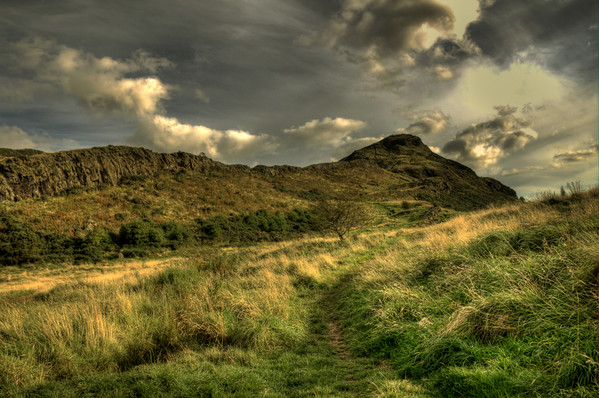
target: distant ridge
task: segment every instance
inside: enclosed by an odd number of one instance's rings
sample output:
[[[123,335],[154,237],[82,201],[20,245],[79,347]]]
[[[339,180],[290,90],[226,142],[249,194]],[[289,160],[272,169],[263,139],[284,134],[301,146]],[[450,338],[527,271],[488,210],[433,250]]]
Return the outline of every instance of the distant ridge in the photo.
[[[230,177],[261,181],[288,196],[303,200],[310,200],[317,197],[360,198],[364,200],[384,200],[409,199],[424,200],[438,205],[463,210],[484,207],[492,203],[515,200],[516,192],[495,179],[478,177],[470,168],[434,153],[416,136],[403,134],[390,136],[381,141],[356,151],[340,161],[313,165],[302,168],[290,166],[257,166],[253,168],[242,165],[227,165],[205,157],[182,152],[168,154],[158,153],[142,148],[119,146],[98,147],[51,153],[23,153],[0,159],[0,200],[12,201],[60,194],[73,187],[116,186],[126,177],[141,176],[148,178],[165,173],[202,174],[207,176],[217,173],[218,179],[205,178],[204,184],[218,184],[220,180]],[[0,154],[10,152],[0,149]]]

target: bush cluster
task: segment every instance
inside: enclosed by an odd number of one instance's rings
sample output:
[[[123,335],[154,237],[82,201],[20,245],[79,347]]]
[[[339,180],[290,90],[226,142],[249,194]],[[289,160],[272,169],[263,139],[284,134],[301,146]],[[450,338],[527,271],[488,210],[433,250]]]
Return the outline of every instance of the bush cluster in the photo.
[[[0,265],[17,265],[33,263],[54,262],[72,262],[76,263],[89,262],[95,263],[108,258],[117,258],[120,252],[129,257],[148,255],[157,250],[164,248],[176,248],[192,238],[192,233],[186,228],[177,222],[158,223],[147,221],[136,221],[122,226],[118,234],[102,229],[96,229],[85,232],[81,231],[72,235],[60,233],[49,233],[34,230],[31,226],[20,222],[4,213],[0,218]]]
[[[73,234],[40,232],[17,220],[6,212],[0,212],[0,265],[17,265],[34,263],[55,262],[93,263],[120,256],[129,257],[143,257],[167,250],[174,250],[191,243],[212,244],[239,244],[252,242],[277,240],[314,230],[315,224],[312,215],[306,211],[298,209],[286,214],[280,213],[270,214],[263,210],[252,213],[225,217],[219,216],[196,220],[192,227],[173,221],[169,221],[160,223],[148,220],[139,220],[122,225],[117,233],[101,229],[77,232]]]
[[[264,210],[260,210],[253,213],[237,215],[233,215],[229,217],[218,216],[205,219],[196,219],[196,238],[202,242],[214,242],[232,244],[257,242],[262,241],[274,241],[315,230],[318,228],[314,217],[310,212],[300,209],[296,209],[289,213],[285,214],[278,212],[270,214]]]

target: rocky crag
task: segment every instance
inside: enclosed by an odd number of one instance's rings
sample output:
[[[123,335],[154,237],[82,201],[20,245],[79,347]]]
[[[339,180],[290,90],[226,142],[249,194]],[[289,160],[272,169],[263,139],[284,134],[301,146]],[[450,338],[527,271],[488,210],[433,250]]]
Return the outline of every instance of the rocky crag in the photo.
[[[19,200],[36,197],[57,195],[73,187],[111,185],[115,187],[123,177],[139,176],[151,176],[159,172],[178,170],[185,172],[227,167],[206,157],[180,152],[172,154],[155,153],[147,149],[122,146],[108,146],[51,153],[34,154],[27,156],[9,157],[0,160],[0,200]]]

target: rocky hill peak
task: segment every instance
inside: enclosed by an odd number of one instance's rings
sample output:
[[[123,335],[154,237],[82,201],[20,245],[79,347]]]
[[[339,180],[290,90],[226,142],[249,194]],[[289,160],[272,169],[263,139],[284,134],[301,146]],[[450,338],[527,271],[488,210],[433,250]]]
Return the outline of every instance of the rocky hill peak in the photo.
[[[406,184],[416,191],[416,198],[442,204],[446,206],[459,208],[461,202],[478,207],[501,198],[510,200],[517,198],[515,191],[496,180],[477,176],[473,170],[464,165],[436,154],[416,136],[407,134],[390,135],[378,142],[357,150],[339,162],[354,162],[358,160],[366,160],[374,162],[380,167],[386,170],[399,175],[411,182]]]
[[[403,147],[419,147],[425,149],[429,149],[422,141],[420,137],[408,134],[398,134],[389,136],[382,140],[377,143],[381,146],[393,151],[395,150],[399,150]]]
[[[423,143],[420,137],[408,134],[398,134],[389,136],[378,142],[355,151],[351,154],[340,161],[351,161],[359,159],[365,159],[379,161],[384,160],[389,157],[396,161],[395,157],[404,155],[409,156],[427,156],[434,155],[430,148]]]

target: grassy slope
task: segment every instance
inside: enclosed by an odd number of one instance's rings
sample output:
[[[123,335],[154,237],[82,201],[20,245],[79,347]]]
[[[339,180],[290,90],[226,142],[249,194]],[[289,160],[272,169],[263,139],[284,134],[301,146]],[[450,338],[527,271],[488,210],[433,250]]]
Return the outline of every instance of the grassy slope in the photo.
[[[206,168],[154,169],[162,157],[139,148],[107,147],[44,154],[23,160],[6,161],[6,190],[19,192],[18,185],[22,188],[21,197],[27,197],[45,192],[45,196],[13,202],[3,201],[0,206],[20,221],[39,230],[74,234],[91,223],[116,232],[122,224],[141,218],[157,221],[180,220],[190,222],[195,218],[254,211],[264,209],[270,212],[291,210],[297,207],[307,207],[320,199],[353,199],[372,202],[377,201],[417,200],[455,209],[470,210],[501,201],[514,201],[515,197],[498,188],[501,184],[489,185],[489,180],[477,177],[472,170],[434,154],[416,138],[417,144],[397,145],[384,153],[384,160],[380,160],[380,150],[373,155],[368,147],[354,153],[365,155],[354,160],[314,165],[304,168],[282,166],[249,168],[244,166],[224,165],[202,158],[194,158]],[[37,176],[40,168],[51,177],[49,181],[65,190],[56,192],[40,182]],[[105,184],[94,186],[102,174],[93,174],[102,169],[101,164],[112,165],[103,171],[115,176],[104,180]],[[4,154],[19,153],[23,159],[29,151],[16,152],[0,149],[0,162]],[[121,176],[117,184],[116,170],[131,170]],[[143,175],[128,175],[127,173],[146,173]],[[188,155],[188,161],[192,161],[193,155]],[[385,141],[400,138],[388,137]],[[29,192],[27,187],[37,187]],[[146,160],[137,162],[138,157]]]
[[[159,222],[169,220],[186,221],[218,215],[225,216],[264,209],[270,212],[280,211],[287,212],[299,207],[306,208],[319,199],[360,197],[369,200],[386,200],[389,196],[402,198],[401,193],[388,191],[398,177],[381,169],[373,169],[373,173],[356,173],[354,169],[330,171],[327,177],[306,171],[291,174],[283,178],[257,174],[234,174],[227,172],[212,171],[208,174],[194,173],[174,175],[165,173],[149,178],[132,179],[116,187],[86,188],[76,189],[61,196],[2,203],[2,207],[19,220],[39,230],[54,232],[77,231],[93,221],[96,226],[116,232],[122,224],[143,218]]]
[[[378,205],[394,215],[347,242],[323,239],[267,244],[243,249],[198,249],[176,267],[150,276],[139,276],[120,283],[82,283],[59,286],[46,293],[11,292],[0,297],[0,394],[21,396],[440,396],[502,397],[509,396],[597,396],[597,261],[599,254],[599,196],[596,189],[579,197],[550,203],[515,204],[451,218],[445,223],[419,227],[414,213],[425,214],[422,208],[402,214],[401,206]]]
[[[597,233],[599,229],[599,200],[596,189],[591,198],[560,202],[552,206],[537,204],[512,207],[455,218],[447,223],[423,230],[418,237],[363,265],[366,271],[356,276],[342,298],[342,310],[351,345],[357,352],[391,360],[399,376],[422,381],[444,396],[597,396],[597,268],[599,256]]]

